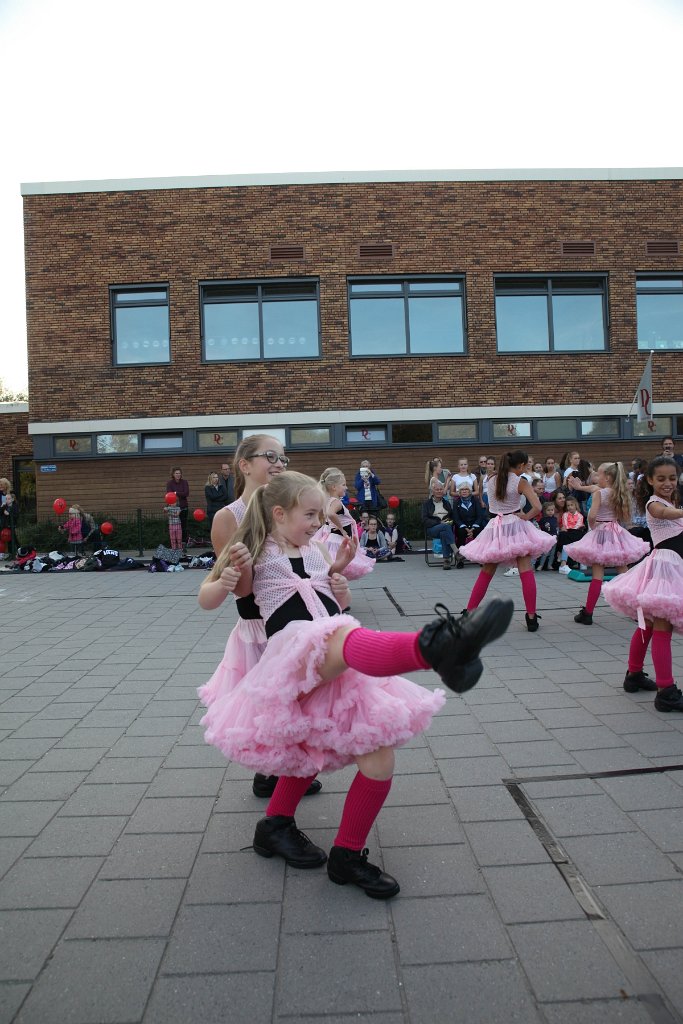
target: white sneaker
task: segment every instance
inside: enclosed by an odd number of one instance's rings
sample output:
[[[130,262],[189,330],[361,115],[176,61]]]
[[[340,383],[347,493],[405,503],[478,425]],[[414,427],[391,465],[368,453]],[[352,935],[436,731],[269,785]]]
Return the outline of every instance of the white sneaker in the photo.
[[[519,570],[515,567],[511,567],[503,573],[504,576],[509,577],[519,576]]]
[[[564,575],[568,575],[571,571],[570,567],[567,565],[560,565],[558,572]]]

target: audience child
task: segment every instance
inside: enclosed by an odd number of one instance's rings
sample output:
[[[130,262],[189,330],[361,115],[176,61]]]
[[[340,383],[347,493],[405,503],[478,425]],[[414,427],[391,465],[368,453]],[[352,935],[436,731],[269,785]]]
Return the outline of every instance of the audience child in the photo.
[[[555,539],[558,534],[559,526],[554,503],[550,501],[543,504],[542,515],[538,522],[539,529]],[[546,571],[551,569],[556,553],[556,544],[549,551],[538,558],[535,564],[535,571],[543,570]]]

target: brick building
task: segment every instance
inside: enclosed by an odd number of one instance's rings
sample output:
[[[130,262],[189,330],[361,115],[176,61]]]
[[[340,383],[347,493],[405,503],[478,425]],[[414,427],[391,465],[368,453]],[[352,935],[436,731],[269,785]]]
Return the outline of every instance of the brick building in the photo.
[[[28,428],[29,420],[29,407],[27,402],[0,402],[0,476],[9,479],[24,508],[32,508],[35,495],[34,468],[32,460],[32,451],[33,447]]]
[[[295,468],[315,473],[334,463],[353,476],[362,458],[371,458],[387,493],[421,496],[426,458],[436,453],[453,469],[460,455],[499,454],[512,445],[526,447],[538,459],[576,447],[591,459],[655,454],[665,432],[683,439],[683,169],[606,171],[406,172],[46,183],[23,185],[28,319],[30,426],[37,466],[38,512],[45,513],[56,493],[98,509],[158,506],[172,465],[180,465],[191,486],[191,503],[202,504],[206,473],[228,460],[243,430],[265,429],[283,438]],[[653,385],[657,413],[653,431],[626,416],[649,350],[655,349]]]

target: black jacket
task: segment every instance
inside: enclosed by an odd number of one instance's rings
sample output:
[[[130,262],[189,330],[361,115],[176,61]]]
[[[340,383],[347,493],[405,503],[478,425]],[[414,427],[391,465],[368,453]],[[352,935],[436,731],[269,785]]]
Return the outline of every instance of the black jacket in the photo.
[[[479,499],[472,496],[470,508],[465,510],[461,502],[455,504],[453,512],[453,520],[456,527],[476,528],[482,529],[487,525],[489,518]]]
[[[217,486],[205,485],[205,494],[207,509],[207,514],[211,515],[215,513],[226,505],[227,492],[224,482],[220,482]]]
[[[440,520],[434,513],[435,507],[434,500],[430,497],[422,504],[422,522],[425,529],[438,525],[442,522],[450,522],[453,517],[453,508],[451,503],[445,497],[443,500],[444,509],[448,512],[448,518],[445,520]]]

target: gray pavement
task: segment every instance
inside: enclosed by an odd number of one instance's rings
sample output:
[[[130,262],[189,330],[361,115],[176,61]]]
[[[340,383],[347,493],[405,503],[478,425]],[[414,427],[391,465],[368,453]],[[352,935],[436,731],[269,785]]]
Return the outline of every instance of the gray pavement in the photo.
[[[23,1024],[182,1024],[294,1022],[408,1024],[523,1022],[527,1024],[669,1024],[683,1019],[683,716],[656,714],[651,695],[626,695],[621,688],[630,624],[599,603],[593,628],[573,624],[587,587],[551,573],[538,573],[541,630],[532,636],[524,628],[519,579],[497,576],[490,593],[511,595],[518,609],[510,631],[487,652],[482,682],[463,698],[450,697],[429,732],[399,751],[394,786],[370,838],[371,854],[401,881],[401,894],[388,904],[369,900],[359,891],[330,884],[324,871],[300,872],[255,856],[248,846],[264,805],[250,793],[250,775],[204,744],[195,690],[214,670],[235,617],[232,601],[216,613],[204,613],[195,604],[203,572],[0,576],[3,624],[0,653],[0,1022]],[[436,600],[461,610],[477,570],[442,572],[415,555],[402,564],[383,565],[354,587],[354,613],[372,628],[410,630],[429,620]],[[324,793],[303,801],[297,822],[320,845],[330,846],[352,771],[323,776]],[[674,666],[683,678],[683,642],[674,640]],[[435,686],[433,673],[413,677]]]

